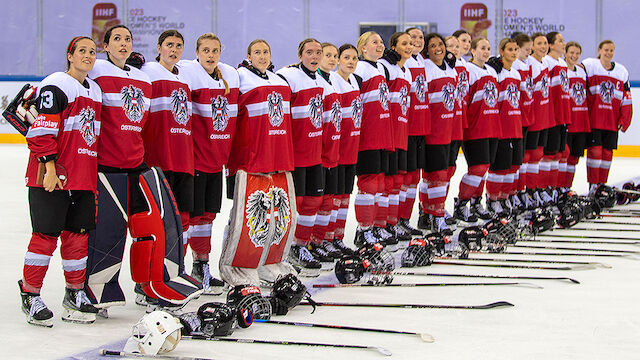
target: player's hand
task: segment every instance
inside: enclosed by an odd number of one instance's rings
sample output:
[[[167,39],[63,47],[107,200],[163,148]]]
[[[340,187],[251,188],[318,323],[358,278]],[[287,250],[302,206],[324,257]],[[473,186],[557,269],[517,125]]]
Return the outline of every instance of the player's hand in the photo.
[[[55,161],[50,161],[45,164],[46,169],[43,180],[43,187],[46,191],[51,192],[55,190],[56,188],[63,189],[63,184],[56,172]]]

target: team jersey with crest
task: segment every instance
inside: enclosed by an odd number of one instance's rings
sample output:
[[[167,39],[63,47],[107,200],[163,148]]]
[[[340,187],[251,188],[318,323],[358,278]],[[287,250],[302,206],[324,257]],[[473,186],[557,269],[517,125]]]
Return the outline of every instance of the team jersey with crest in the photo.
[[[452,127],[454,121],[455,113],[457,74],[456,70],[448,66],[444,61],[440,68],[429,59],[424,60],[426,79],[428,86],[427,90],[431,119],[431,131],[425,138],[426,144],[437,145],[445,145],[451,143]]]
[[[556,60],[548,54],[543,59],[543,63],[546,64],[549,70],[549,76],[551,80],[550,85],[550,97],[553,104],[555,123],[555,125],[560,125],[569,124],[571,120],[570,111],[569,79],[567,73],[567,65],[564,59],[560,58]]]
[[[457,73],[456,98],[457,99],[456,103],[454,121],[452,127],[452,140],[463,140],[464,129],[468,127],[467,116],[468,98],[467,98],[469,90],[469,73],[466,67],[467,61],[462,58],[456,60],[455,69]]]
[[[464,132],[464,141],[469,140],[500,137],[500,118],[498,105],[499,93],[497,79],[497,75],[494,69],[486,65],[482,68],[473,63],[468,62],[465,67],[469,72],[469,92],[467,96],[467,119],[468,127]]]
[[[340,97],[342,112],[342,118],[340,135],[339,160],[339,165],[351,165],[357,163],[357,155],[359,147],[360,137],[360,129],[363,106],[358,83],[353,73],[349,77],[349,81],[345,81],[337,72],[330,72],[330,80]]]
[[[291,89],[291,118],[295,165],[297,167],[305,167],[314,166],[322,163],[323,121],[323,87],[317,78],[320,76],[313,73],[308,74],[300,67],[304,65],[299,64],[278,70],[276,73],[285,78]]]
[[[96,191],[97,173],[98,140],[101,128],[100,120],[102,96],[102,92],[97,83],[87,77],[83,85],[68,74],[61,72],[57,72],[48,76],[41,82],[37,91],[37,106],[39,114],[27,132],[26,139],[30,152],[26,175],[26,185],[32,187],[43,187],[36,184],[40,157],[57,154],[56,165],[63,168],[67,176],[67,180],[63,190],[85,190]]]
[[[531,68],[531,75],[534,86],[533,99],[534,97],[533,107],[532,111],[535,122],[531,124],[529,130],[532,131],[538,131],[555,126],[555,122],[553,114],[553,105],[550,98],[550,80],[548,67],[536,59],[532,56],[527,57]]]
[[[629,75],[627,69],[621,64],[612,62],[612,69],[608,70],[604,68],[599,59],[595,58],[590,58],[583,61],[587,75],[588,93],[588,98],[591,128],[614,131],[618,131],[618,125],[622,125],[622,129],[626,130],[631,123],[632,109],[631,94],[629,84]]]
[[[366,60],[358,61],[354,74],[362,78],[361,93],[363,105],[359,151],[376,150],[382,150],[395,151],[394,144],[393,130],[389,106],[389,89],[385,79],[385,74],[381,64],[376,63]]]
[[[408,144],[408,130],[410,102],[411,74],[409,70],[406,66],[402,68],[396,64],[391,64],[385,59],[378,60],[387,70],[389,74],[388,87],[389,85],[390,102],[389,106],[393,128],[394,138],[394,145],[395,149],[407,150]]]
[[[101,136],[98,145],[98,164],[106,166],[127,169],[135,168],[143,162],[144,156],[144,147],[142,137],[142,131],[148,118],[151,92],[151,83],[148,76],[137,68],[125,65],[125,69],[120,68],[109,61],[100,59],[95,62],[93,69],[87,74],[102,88]]]
[[[227,163],[236,126],[239,81],[237,71],[231,66],[221,63],[217,65],[222,75],[222,79],[214,79],[200,64],[197,60],[181,60],[178,64],[180,74],[187,82],[191,90],[191,98],[193,109],[192,123],[194,154],[194,162],[195,170],[210,173],[220,172]],[[225,80],[229,91],[225,93]]]
[[[240,67],[238,71],[239,79],[239,91],[237,124],[228,165],[230,173],[234,174],[237,170],[243,170],[249,173],[267,173],[281,171],[292,171],[294,167],[294,154],[293,150],[290,105],[291,91],[286,81],[271,71],[259,75],[245,67]]]
[[[576,66],[573,71],[568,68],[569,90],[571,110],[571,122],[568,128],[568,132],[572,133],[583,132],[590,132],[588,100],[587,99],[587,94],[586,71],[580,66]]]
[[[431,128],[430,117],[429,104],[427,96],[427,86],[424,63],[424,59],[421,54],[409,58],[405,63],[405,67],[409,69],[412,79],[410,97],[410,104],[408,117],[409,121],[408,126],[408,132],[409,136],[423,136],[428,134]]]
[[[500,112],[500,119],[501,139],[522,138],[522,123],[520,106],[521,102],[520,96],[521,96],[520,88],[521,82],[519,71],[512,66],[510,70],[503,68],[498,75],[499,95],[499,103],[498,107]]]
[[[331,81],[329,73],[318,73],[316,76],[319,82],[323,87],[324,91],[323,108],[322,166],[326,168],[332,168],[338,165],[341,135],[342,117],[342,109],[340,95],[336,90]]]
[[[534,98],[533,97],[534,89],[533,80],[531,74],[531,67],[528,62],[528,58],[525,62],[517,58],[512,65],[512,68],[517,70],[521,78],[520,91],[520,104],[522,127],[528,127],[535,123],[535,119],[533,109]]]

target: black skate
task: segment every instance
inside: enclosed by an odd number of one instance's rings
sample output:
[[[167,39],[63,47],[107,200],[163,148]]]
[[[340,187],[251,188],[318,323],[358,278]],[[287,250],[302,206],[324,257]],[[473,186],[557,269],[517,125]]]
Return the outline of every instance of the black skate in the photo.
[[[316,260],[320,262],[322,270],[331,270],[333,267],[334,258],[320,245],[310,242],[307,248],[311,254]]]
[[[337,260],[341,258],[343,254],[342,251],[337,248],[332,242],[325,240],[320,244],[321,249],[322,247],[325,251],[329,256],[335,260]]]
[[[191,277],[202,283],[203,289],[203,294],[208,295],[221,295],[223,292],[225,283],[221,280],[214,277],[210,274],[210,270],[208,261],[204,260],[196,260],[193,264],[191,273]]]
[[[21,306],[22,310],[27,316],[27,322],[34,325],[49,327],[53,327],[53,313],[45,304],[39,294],[35,293],[25,292],[22,286],[22,280],[18,280],[21,298]]]
[[[386,250],[390,252],[394,252],[398,250],[398,240],[395,234],[391,232],[385,228],[373,226],[373,234],[377,237],[380,244],[384,245]]]
[[[300,276],[307,277],[316,277],[320,275],[320,271],[322,267],[321,263],[314,258],[314,257],[305,246],[296,245],[295,244],[291,246],[288,256],[288,260],[291,265],[298,271]]]
[[[431,217],[430,221],[432,225],[431,231],[440,233],[444,236],[449,236],[453,235],[453,231],[446,222],[443,216],[438,217],[436,216],[429,216]]]
[[[411,226],[409,222],[409,219],[401,218],[400,217],[398,224],[400,226],[413,236],[423,236],[424,234],[422,231]]]
[[[477,222],[478,220],[477,216],[472,212],[468,205],[469,200],[459,200],[458,198],[454,198],[454,204],[455,208],[454,215],[457,219],[464,222],[473,223]]]
[[[425,213],[423,212],[421,207],[419,207],[419,214],[418,221],[417,225],[418,229],[430,229],[431,227],[430,220],[429,216]]]
[[[96,314],[98,313],[98,309],[91,304],[84,290],[85,289],[75,289],[65,288],[65,296],[63,300],[63,311],[62,320],[70,322],[90,324],[96,320]]]
[[[359,248],[367,244],[374,244],[380,242],[380,240],[373,231],[373,227],[365,229],[357,228],[356,235],[354,241],[354,245]],[[385,245],[382,242],[381,245]]]
[[[337,238],[332,241],[332,245],[337,249],[344,255],[352,255],[354,254],[354,250],[353,250],[346,245],[344,243],[342,239]]]
[[[144,292],[141,285],[140,284],[136,284],[134,288],[134,291],[136,295],[135,302],[137,305],[146,307],[153,306],[157,306],[158,300],[158,299],[150,297]]]
[[[484,220],[490,220],[492,217],[491,213],[485,209],[481,202],[481,198],[479,197],[475,197],[477,198],[472,198],[471,201],[470,205],[471,211],[477,218]]]

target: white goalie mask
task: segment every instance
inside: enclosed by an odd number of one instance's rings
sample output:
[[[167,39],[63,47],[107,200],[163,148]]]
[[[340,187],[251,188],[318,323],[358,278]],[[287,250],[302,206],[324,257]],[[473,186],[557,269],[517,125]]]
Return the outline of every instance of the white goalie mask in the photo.
[[[171,351],[176,347],[181,338],[181,330],[182,326],[179,320],[166,312],[160,311],[154,311],[142,317],[132,328],[132,334],[127,341],[123,350],[126,352],[154,355]]]

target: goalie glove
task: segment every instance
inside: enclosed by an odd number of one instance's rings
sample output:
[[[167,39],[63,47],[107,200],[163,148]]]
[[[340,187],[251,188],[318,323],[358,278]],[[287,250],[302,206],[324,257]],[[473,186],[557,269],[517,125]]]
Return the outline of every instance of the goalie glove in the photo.
[[[2,114],[9,123],[19,132],[25,136],[29,128],[35,121],[39,114],[35,106],[36,100],[36,88],[31,86],[30,84],[25,84],[23,87],[9,104]]]

